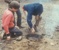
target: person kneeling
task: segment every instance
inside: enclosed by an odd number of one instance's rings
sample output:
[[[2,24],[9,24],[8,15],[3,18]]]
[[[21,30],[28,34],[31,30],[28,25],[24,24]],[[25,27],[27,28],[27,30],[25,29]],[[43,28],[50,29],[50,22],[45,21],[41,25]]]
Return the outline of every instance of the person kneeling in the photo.
[[[5,11],[2,17],[2,28],[4,29],[5,33],[4,32],[3,39],[6,35],[6,39],[9,40],[12,38],[10,37],[16,36],[17,37],[21,36],[22,38],[22,33],[19,29],[15,27],[14,20],[14,12],[16,12],[19,8],[20,6],[18,2],[16,1],[12,1],[10,4],[8,9],[6,10]]]

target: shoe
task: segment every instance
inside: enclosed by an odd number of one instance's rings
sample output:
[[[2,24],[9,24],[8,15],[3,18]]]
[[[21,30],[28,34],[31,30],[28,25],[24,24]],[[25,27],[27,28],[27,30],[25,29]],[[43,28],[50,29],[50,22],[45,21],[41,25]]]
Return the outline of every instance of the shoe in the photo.
[[[7,39],[8,41],[11,40],[11,36],[7,36]]]
[[[22,40],[22,36],[20,36],[16,38],[16,41],[18,41]]]
[[[4,34],[2,40],[5,40],[7,38],[6,34]]]

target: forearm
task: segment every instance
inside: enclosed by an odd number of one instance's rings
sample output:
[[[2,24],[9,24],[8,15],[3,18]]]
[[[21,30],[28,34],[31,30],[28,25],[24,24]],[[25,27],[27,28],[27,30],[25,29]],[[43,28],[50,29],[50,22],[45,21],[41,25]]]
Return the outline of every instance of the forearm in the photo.
[[[30,14],[28,14],[27,18],[27,22],[30,28],[34,27],[33,26],[31,21],[32,19],[32,15]]]
[[[5,29],[6,34],[9,34],[9,31],[8,26],[4,26],[4,31]]]
[[[27,21],[27,22],[30,28],[32,28],[32,22],[28,20]]]

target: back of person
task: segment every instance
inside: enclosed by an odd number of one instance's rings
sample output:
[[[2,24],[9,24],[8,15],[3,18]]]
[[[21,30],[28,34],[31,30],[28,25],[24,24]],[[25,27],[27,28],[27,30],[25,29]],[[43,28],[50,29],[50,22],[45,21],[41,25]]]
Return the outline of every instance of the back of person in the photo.
[[[35,5],[34,3],[34,8],[33,15],[37,15],[38,13],[42,13],[43,12],[43,8],[42,4],[36,3]],[[36,13],[35,14],[35,12],[36,12]]]
[[[24,9],[29,13],[30,12],[34,14],[32,15],[35,15],[42,10],[42,6],[43,8],[42,4],[38,3],[34,3],[30,4],[24,5]],[[36,13],[35,14],[35,12],[36,12]]]
[[[34,5],[34,9],[37,10],[42,6],[42,4],[36,3],[32,4]]]
[[[14,27],[14,23],[12,22],[14,22],[14,18],[13,13],[9,10],[8,9],[6,10],[5,11],[2,17],[2,27],[5,27],[6,25],[9,21],[11,18],[11,20],[8,27]],[[6,20],[7,18],[7,22]]]

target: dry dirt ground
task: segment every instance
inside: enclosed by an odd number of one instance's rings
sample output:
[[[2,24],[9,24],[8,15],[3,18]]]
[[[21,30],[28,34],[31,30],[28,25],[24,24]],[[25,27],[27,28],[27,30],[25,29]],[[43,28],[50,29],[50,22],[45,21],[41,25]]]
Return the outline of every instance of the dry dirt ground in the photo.
[[[23,33],[23,39],[21,41],[11,40],[10,42],[8,41],[2,40],[4,41],[0,40],[0,50],[59,50],[59,32],[55,31],[53,37],[53,38],[48,37],[44,36],[41,40],[37,40],[31,39],[33,40],[26,39],[25,35],[29,34],[28,33],[27,30],[28,26],[26,21],[26,17],[23,13],[21,8],[22,18],[22,26],[26,27],[22,29],[20,29]],[[38,32],[35,33],[37,34],[41,34],[39,35],[44,34],[46,33],[45,30],[45,19],[47,18],[48,19],[47,16],[48,18],[50,14],[51,16],[51,10],[53,9],[53,5],[58,5],[59,2],[55,2],[53,3],[43,3],[44,9],[44,11],[42,15],[43,18],[42,19],[40,22],[39,26],[38,27]],[[3,33],[1,27],[1,21],[2,15],[4,11],[7,7],[7,4],[3,2],[0,2],[0,34]],[[21,5],[20,3],[21,7],[25,4],[28,4],[26,3],[21,3]],[[34,22],[34,17],[33,19],[33,24]],[[48,21],[48,22],[49,22],[50,21]]]

